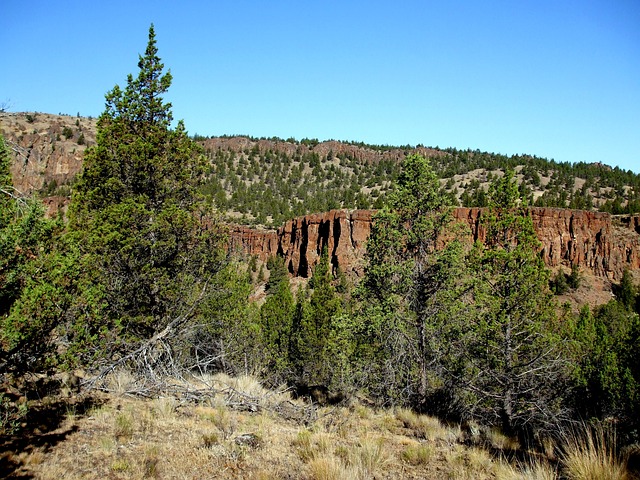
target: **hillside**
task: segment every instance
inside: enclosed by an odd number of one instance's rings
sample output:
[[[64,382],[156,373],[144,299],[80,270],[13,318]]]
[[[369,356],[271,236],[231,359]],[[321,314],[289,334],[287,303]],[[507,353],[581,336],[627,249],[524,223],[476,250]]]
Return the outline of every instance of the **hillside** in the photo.
[[[197,136],[210,160],[210,168],[204,192],[229,219],[240,224],[276,227],[295,217],[342,208],[375,209],[397,175],[400,161],[409,153],[417,152],[429,158],[441,180],[442,188],[462,207],[481,207],[486,205],[486,192],[490,181],[508,168],[514,168],[522,192],[532,205],[543,207],[562,207],[620,213],[640,212],[640,175],[602,164],[567,164],[528,155],[507,156],[477,151],[404,146],[400,147],[366,145],[352,142],[282,139],[261,139],[239,136],[210,138]],[[36,192],[44,197],[68,195],[75,175],[80,171],[84,149],[95,142],[95,119],[36,113],[1,113],[0,130],[13,151],[14,160],[12,172],[16,188],[27,195]],[[49,203],[60,204],[60,199]]]
[[[128,479],[173,478],[326,480],[411,479],[486,479],[519,480],[573,478],[599,478],[603,474],[612,475],[606,478],[632,479],[630,468],[638,453],[632,449],[621,462],[610,456],[609,436],[590,437],[580,430],[561,444],[547,438],[544,454],[520,445],[517,439],[475,424],[446,424],[431,416],[417,414],[405,408],[372,408],[355,398],[340,405],[324,406],[293,398],[286,389],[267,390],[251,377],[232,378],[223,374],[198,376],[189,380],[173,379],[170,389],[148,399],[130,395],[140,387],[126,371],[119,371],[110,377],[104,386],[106,393],[78,394],[32,401],[32,408],[19,435],[1,437],[0,474],[5,478],[73,479],[90,478]],[[592,469],[595,477],[580,476],[586,468]]]
[[[640,371],[636,356],[640,335],[640,215],[636,214],[638,175],[599,165],[566,165],[530,157],[424,147],[382,147],[348,142],[189,136],[181,121],[172,129],[172,105],[163,99],[173,80],[159,57],[152,23],[145,52],[138,60],[139,74],[108,92],[97,135],[91,135],[92,119],[31,113],[3,115],[0,165],[0,476],[30,478],[238,478],[341,479],[417,478],[605,478],[605,472],[627,480],[637,464],[636,446],[640,441]]]
[[[237,222],[278,226],[287,218],[339,208],[376,208],[397,175],[400,161],[409,153],[419,153],[429,159],[441,180],[441,186],[458,205],[466,207],[485,207],[488,184],[508,167],[515,170],[521,191],[531,205],[605,211],[613,213],[629,213],[639,211],[640,176],[601,164],[594,165],[558,163],[533,156],[506,156],[476,151],[443,150],[424,147],[387,147],[331,141],[303,140],[299,142],[241,137],[218,138],[202,140],[212,162],[212,174],[206,191],[223,210],[237,212]]]
[[[13,165],[11,171],[15,188],[22,193],[28,195],[36,192],[42,196],[60,195],[67,196],[70,192],[69,186],[82,167],[83,153],[86,147],[95,143],[96,127],[95,120],[85,117],[36,113],[0,113],[0,130],[13,154]]]

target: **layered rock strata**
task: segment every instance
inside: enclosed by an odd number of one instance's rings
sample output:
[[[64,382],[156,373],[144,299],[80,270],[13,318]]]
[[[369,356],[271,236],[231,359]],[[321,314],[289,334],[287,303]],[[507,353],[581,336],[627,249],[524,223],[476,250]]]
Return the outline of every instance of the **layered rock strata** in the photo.
[[[374,211],[368,210],[334,210],[326,213],[308,215],[290,220],[276,231],[254,229],[238,226],[232,228],[230,234],[231,248],[249,255],[254,255],[265,262],[269,256],[276,255],[283,257],[292,276],[308,277],[326,246],[334,269],[340,268],[344,272],[360,276],[363,271],[366,241],[370,233]],[[592,274],[614,281],[619,280],[625,268],[640,270],[640,216],[613,216],[606,213],[554,208],[530,208],[529,212],[541,245],[540,255],[549,267],[576,265]],[[479,208],[456,208],[453,212],[454,218],[463,225],[469,240],[483,240],[485,234],[481,221],[484,210]]]

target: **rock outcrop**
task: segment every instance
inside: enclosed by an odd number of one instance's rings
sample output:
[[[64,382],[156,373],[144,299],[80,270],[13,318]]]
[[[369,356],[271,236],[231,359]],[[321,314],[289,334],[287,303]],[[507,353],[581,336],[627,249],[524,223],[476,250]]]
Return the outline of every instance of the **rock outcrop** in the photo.
[[[11,166],[11,171],[14,187],[23,194],[30,195],[52,182],[59,186],[71,183],[82,167],[83,153],[87,146],[95,143],[95,121],[84,117],[76,117],[38,113],[1,113],[0,118],[0,131],[13,155],[14,160]]]
[[[529,213],[542,246],[540,254],[549,267],[576,265],[593,275],[615,281],[619,280],[625,268],[640,270],[640,216],[613,216],[607,213],[553,208],[530,208]],[[251,229],[247,227],[233,227],[230,234],[232,248],[265,261],[271,254],[284,257],[291,276],[308,277],[326,246],[333,267],[357,276],[362,276],[366,241],[371,231],[373,210],[334,210],[326,213],[303,216],[289,221],[276,231]],[[481,222],[483,208],[456,208],[453,213],[456,220],[467,226],[466,230],[470,240],[483,240],[485,234]]]
[[[64,186],[71,183],[82,167],[83,152],[87,146],[95,143],[96,121],[90,118],[34,113],[0,113],[0,129],[13,156],[11,171],[15,188],[27,195],[40,190],[49,197],[44,200],[48,215],[53,216],[61,211],[65,213],[68,203]],[[529,212],[542,245],[541,256],[549,267],[577,265],[595,276],[617,282],[627,267],[640,276],[640,216],[612,216],[606,213],[550,208],[531,208]],[[231,248],[265,259],[272,255],[280,255],[285,258],[291,275],[299,277],[308,277],[326,246],[333,266],[353,275],[362,275],[366,241],[370,233],[373,212],[368,210],[335,210],[326,213],[309,215],[291,220],[276,231],[260,230],[238,226],[230,228]],[[252,139],[245,137],[218,137],[203,140],[204,147],[214,152],[219,149],[240,152],[253,150],[281,152],[291,156],[313,153],[323,158],[338,155],[374,164],[383,160],[400,161],[407,152],[404,148],[370,149],[362,145],[332,141],[295,143],[274,139]],[[458,208],[453,212],[456,219],[467,226],[469,238],[482,240],[484,236],[481,223],[482,208]],[[450,154],[419,146],[414,151],[430,157]]]

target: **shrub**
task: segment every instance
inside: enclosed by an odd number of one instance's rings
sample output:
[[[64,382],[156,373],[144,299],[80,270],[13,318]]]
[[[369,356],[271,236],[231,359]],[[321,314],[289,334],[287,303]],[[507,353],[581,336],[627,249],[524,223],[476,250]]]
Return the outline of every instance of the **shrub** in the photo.
[[[569,287],[566,275],[560,269],[550,282],[550,288],[552,292],[556,295],[563,295],[568,291]]]
[[[70,139],[72,136],[73,138],[73,132],[71,128],[67,126],[65,126],[62,131],[63,137],[64,135],[67,140]]]
[[[26,417],[28,410],[27,403],[18,404],[15,402],[11,402],[4,394],[0,393],[0,435],[15,433],[19,428],[21,421]]]

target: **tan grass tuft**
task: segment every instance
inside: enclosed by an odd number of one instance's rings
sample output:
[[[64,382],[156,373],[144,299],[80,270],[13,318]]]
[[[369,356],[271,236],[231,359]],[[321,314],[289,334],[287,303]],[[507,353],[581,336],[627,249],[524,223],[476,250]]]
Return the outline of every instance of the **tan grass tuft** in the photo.
[[[143,478],[160,478],[160,473],[159,464],[160,462],[159,451],[157,447],[153,446],[148,448],[145,452],[142,464],[142,472]]]
[[[293,440],[292,445],[295,447],[299,457],[305,462],[309,462],[315,458],[317,453],[317,450],[312,439],[312,432],[306,429],[299,431],[295,439]]]
[[[557,480],[559,477],[556,469],[546,461],[538,458],[532,458],[525,463],[520,463],[515,466],[505,461],[499,462],[495,468],[495,476],[496,480]]]
[[[114,422],[114,437],[118,440],[124,439],[128,439],[133,436],[134,428],[133,423],[133,419],[131,415],[127,413],[120,413],[115,416]]]
[[[415,443],[417,444],[410,444],[402,451],[401,456],[403,460],[413,466],[426,465],[434,458],[435,450],[432,445],[422,444]]]
[[[445,454],[445,459],[447,466],[448,479],[463,479],[476,480],[494,478],[495,474],[496,466],[488,452],[485,450],[473,447],[467,448],[460,445],[455,445],[453,449]]]
[[[384,465],[389,462],[389,458],[384,448],[384,443],[382,439],[376,439],[366,438],[361,440],[359,445],[352,454],[350,459],[352,464],[359,470],[361,478],[373,478],[375,473],[383,469]]]
[[[136,378],[129,370],[123,369],[117,369],[110,373],[105,380],[105,385],[108,390],[117,395],[123,395],[129,392],[136,390]]]
[[[562,457],[562,462],[564,466],[563,472],[570,480],[626,480],[631,478],[624,465],[617,458],[614,450],[615,436],[601,425],[595,427],[585,426],[581,431],[568,436],[566,443],[566,450]]]
[[[425,415],[420,415],[406,408],[401,408],[396,411],[396,416],[399,421],[403,423],[406,428],[413,430],[416,437],[433,441],[437,439],[448,440],[452,437],[451,432],[436,418]]]
[[[357,473],[345,466],[337,457],[327,455],[329,456],[321,456],[310,461],[308,465],[312,480],[344,480],[357,479],[358,477]]]
[[[486,433],[486,437],[489,444],[492,448],[504,451],[515,451],[520,449],[520,444],[517,438],[508,436],[498,429],[492,428]]]
[[[160,397],[153,400],[153,412],[161,419],[169,419],[173,417],[175,413],[178,404],[177,400],[173,397]]]
[[[111,469],[115,472],[125,472],[129,471],[131,467],[130,463],[127,460],[121,459],[117,460],[115,460],[111,465]]]

